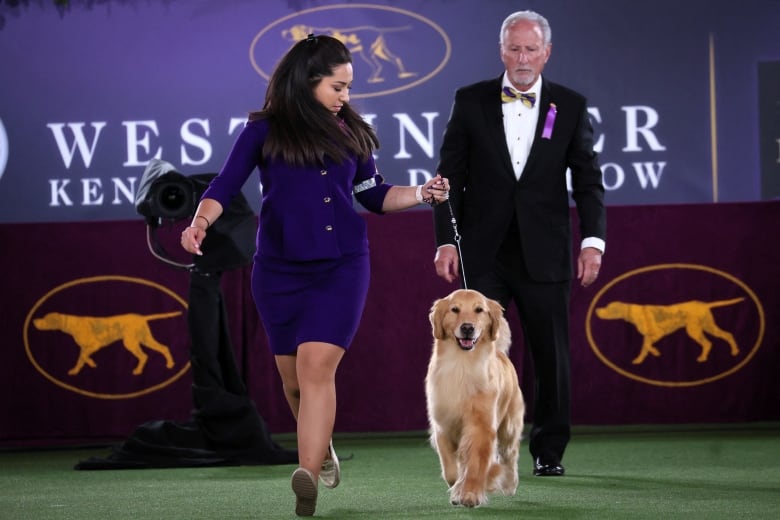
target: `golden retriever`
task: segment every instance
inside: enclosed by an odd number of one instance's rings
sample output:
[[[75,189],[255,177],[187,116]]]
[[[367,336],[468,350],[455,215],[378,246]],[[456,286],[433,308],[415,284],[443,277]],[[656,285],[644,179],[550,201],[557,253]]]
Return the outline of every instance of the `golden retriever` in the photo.
[[[524,417],[524,401],[515,369],[507,355],[511,340],[509,327],[500,304],[477,291],[460,289],[433,303],[429,316],[434,340],[432,353],[425,381],[425,387],[431,444],[438,454],[443,478],[449,486],[451,504],[475,507],[487,502],[488,493],[500,492],[504,495],[514,495],[518,482],[517,464]]]

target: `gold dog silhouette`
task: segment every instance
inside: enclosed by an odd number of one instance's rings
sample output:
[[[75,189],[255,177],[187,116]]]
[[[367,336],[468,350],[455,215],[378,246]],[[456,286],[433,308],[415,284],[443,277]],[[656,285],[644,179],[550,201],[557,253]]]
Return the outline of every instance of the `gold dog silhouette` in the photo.
[[[326,34],[339,40],[347,47],[353,56],[358,56],[370,67],[370,73],[367,79],[367,83],[380,83],[385,81],[382,76],[383,62],[389,63],[395,67],[398,78],[403,79],[417,76],[417,73],[407,71],[401,59],[390,50],[385,37],[387,33],[410,30],[410,27],[387,27],[363,26],[347,28],[325,27],[316,27],[298,24],[282,31],[283,38],[296,42],[305,38],[311,33]],[[371,41],[367,50],[365,43]]]
[[[126,349],[137,358],[138,362],[132,373],[136,375],[142,374],[149,356],[140,348],[144,346],[162,355],[166,361],[166,366],[169,370],[174,367],[174,361],[168,347],[155,340],[148,325],[148,321],[179,316],[182,312],[174,312],[149,315],[127,314],[105,317],[75,316],[53,312],[33,321],[35,327],[39,330],[58,330],[72,336],[80,351],[76,365],[68,371],[69,376],[79,374],[85,364],[93,368],[97,366],[91,355],[103,348],[120,340]]]
[[[745,299],[741,297],[733,299],[713,302],[691,301],[668,305],[642,305],[615,301],[595,310],[599,318],[607,320],[622,319],[634,325],[643,337],[643,343],[639,354],[631,363],[636,365],[643,362],[649,353],[658,358],[661,353],[654,347],[655,342],[677,330],[684,328],[690,338],[697,342],[703,350],[696,360],[701,363],[707,361],[713,343],[706,337],[705,332],[726,341],[730,346],[732,356],[739,355],[739,349],[732,334],[717,326],[711,311],[712,308],[736,304]]]

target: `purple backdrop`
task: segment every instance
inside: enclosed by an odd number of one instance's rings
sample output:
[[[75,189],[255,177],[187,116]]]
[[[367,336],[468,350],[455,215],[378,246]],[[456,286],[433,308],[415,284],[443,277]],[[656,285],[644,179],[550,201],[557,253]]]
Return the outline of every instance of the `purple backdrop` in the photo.
[[[589,289],[572,288],[573,420],[578,425],[768,421],[780,419],[780,382],[775,373],[780,360],[780,243],[780,202],[654,206],[617,206],[609,208],[609,246],[599,281]],[[42,330],[35,322],[53,312],[79,317],[113,317],[128,313],[148,315],[186,311],[188,274],[154,258],[146,248],[144,223],[138,220],[73,224],[0,224],[0,241],[11,254],[0,255],[0,283],[3,288],[5,321],[0,333],[0,393],[8,397],[0,402],[0,446],[73,444],[79,442],[124,438],[140,423],[158,419],[187,420],[192,409],[185,314],[149,321],[152,336],[169,348],[175,365],[168,369],[163,356],[146,348],[149,359],[142,373],[133,375],[138,360],[115,341],[91,355],[96,365],[71,374],[81,351],[73,336],[59,330]],[[368,217],[373,271],[368,305],[358,335],[337,376],[339,403],[336,432],[422,430],[426,428],[423,382],[432,343],[427,314],[432,302],[455,288],[434,276],[431,216],[426,211]],[[225,273],[223,286],[236,356],[258,408],[273,433],[294,431],[294,423],[281,392],[280,383],[249,293],[249,268]],[[739,302],[710,309],[713,324],[732,335],[739,351],[734,356],[727,340],[705,331],[713,346],[706,361],[698,361],[703,348],[683,330],[658,322],[668,333],[655,343],[659,356],[648,355],[641,364],[631,363],[640,355],[643,337],[636,326],[623,319],[600,319],[597,310],[619,301],[647,309],[651,306],[676,306],[690,328],[707,321],[685,304],[691,301],[718,302],[730,300]],[[530,366],[525,358],[516,315],[509,315],[516,340],[511,353],[530,401]],[[176,228],[160,230],[163,241],[178,236]]]
[[[500,23],[511,10],[530,8],[546,14],[553,27],[553,53],[544,75],[586,93],[600,150],[609,205],[753,201],[762,199],[759,142],[777,143],[779,94],[773,75],[759,75],[759,68],[780,61],[780,1],[753,0],[734,5],[724,0],[629,2],[621,0],[546,0],[477,2],[470,0],[390,1],[356,4],[333,1],[282,0],[209,2],[184,0],[71,0],[69,8],[57,9],[52,0],[0,2],[0,222],[127,220],[135,218],[133,196],[146,163],[156,156],[190,174],[218,171],[247,112],[261,106],[270,70],[292,41],[307,32],[340,32],[355,52],[355,81],[351,101],[376,126],[382,145],[377,157],[384,176],[396,184],[416,184],[433,171],[455,87],[502,73],[497,44]],[[769,172],[776,172],[776,146],[764,146]],[[255,185],[245,191],[256,209],[259,201]],[[769,124],[759,125],[759,113],[764,114]]]

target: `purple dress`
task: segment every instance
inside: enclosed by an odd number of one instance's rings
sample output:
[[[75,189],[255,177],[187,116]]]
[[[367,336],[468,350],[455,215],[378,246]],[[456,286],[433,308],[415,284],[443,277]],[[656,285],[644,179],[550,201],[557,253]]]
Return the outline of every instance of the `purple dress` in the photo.
[[[354,208],[353,195],[369,211],[380,214],[384,198],[391,185],[383,183],[372,158],[362,162],[353,157],[341,164],[327,161],[323,167],[292,167],[279,160],[263,161],[261,151],[270,126],[265,119],[248,122],[238,137],[221,171],[212,181],[201,198],[215,198],[224,208],[236,196],[255,169],[259,170],[262,201],[251,282],[253,297],[269,340],[272,354],[294,354],[301,343],[314,341],[331,343],[347,349],[356,333],[365,304],[369,283],[370,271],[366,221]]]

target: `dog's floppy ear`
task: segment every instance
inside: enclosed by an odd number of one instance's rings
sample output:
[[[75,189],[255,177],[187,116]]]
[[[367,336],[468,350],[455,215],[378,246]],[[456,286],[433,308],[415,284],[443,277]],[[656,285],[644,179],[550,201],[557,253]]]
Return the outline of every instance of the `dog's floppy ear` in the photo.
[[[444,339],[444,330],[442,322],[444,313],[445,314],[448,303],[445,299],[439,299],[433,302],[429,315],[429,319],[432,326],[432,334],[435,339]]]
[[[491,323],[490,333],[491,341],[496,341],[498,338],[501,331],[501,321],[503,318],[503,307],[496,301],[491,299],[487,299],[488,311],[490,318],[490,325]]]
[[[507,320],[504,315],[504,309],[497,301],[488,299],[488,312],[491,319],[491,336],[496,345],[496,349],[507,354],[511,345],[511,331]]]

